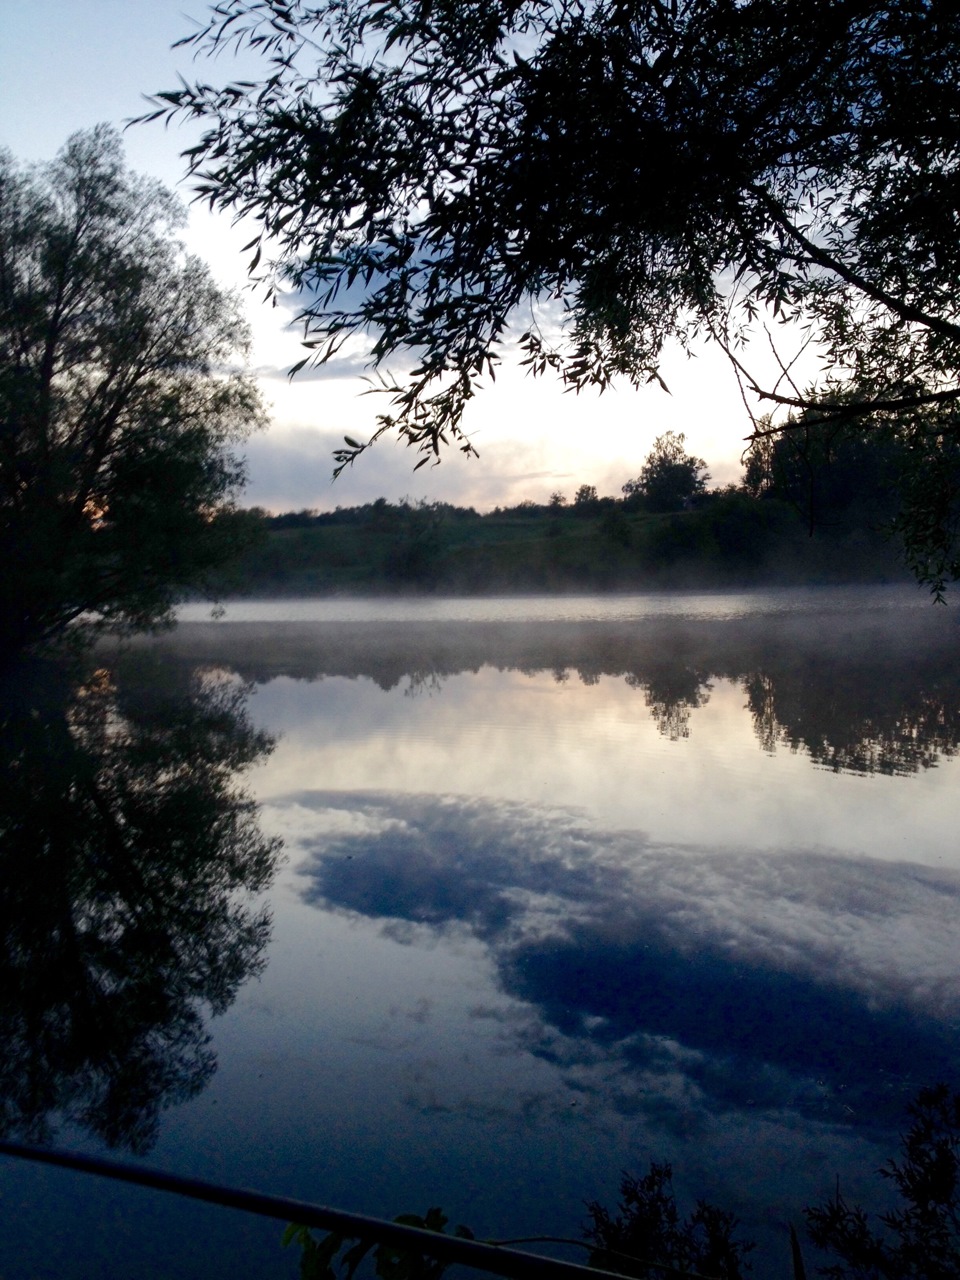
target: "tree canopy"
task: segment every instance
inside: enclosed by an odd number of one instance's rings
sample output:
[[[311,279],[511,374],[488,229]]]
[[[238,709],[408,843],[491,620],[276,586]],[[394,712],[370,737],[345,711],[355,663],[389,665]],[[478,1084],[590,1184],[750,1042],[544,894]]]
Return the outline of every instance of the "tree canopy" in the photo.
[[[686,452],[684,434],[669,431],[656,438],[638,477],[625,483],[622,490],[628,502],[638,501],[654,512],[668,512],[681,510],[690,499],[706,492],[706,483],[709,478],[705,461]]]
[[[179,591],[202,584],[206,572],[234,549],[247,522],[234,505],[244,471],[229,449],[263,419],[253,382],[230,366],[245,348],[246,334],[235,299],[218,289],[202,262],[184,253],[175,236],[183,211],[167,191],[127,170],[115,132],[102,128],[72,137],[52,164],[29,170],[0,153],[0,599],[0,651],[8,653],[59,633],[83,615],[113,626],[144,626],[164,620]]]
[[[708,339],[721,345],[737,371],[750,412],[807,412],[807,422],[854,418],[901,432],[922,494],[913,528],[931,553],[914,567],[936,586],[960,572],[957,513],[960,473],[943,445],[957,437],[960,390],[960,187],[960,12],[939,0],[511,0],[220,0],[207,23],[184,42],[210,55],[230,46],[267,58],[260,82],[196,83],[159,95],[156,116],[187,115],[207,127],[187,154],[199,193],[217,206],[260,219],[251,267],[271,258],[274,284],[299,291],[309,361],[327,360],[351,335],[364,334],[376,365],[393,360],[401,374],[382,377],[392,405],[378,420],[430,455],[450,441],[471,450],[460,426],[463,409],[516,334],[532,371],[555,370],[570,387],[657,379],[664,344]],[[779,321],[791,323],[771,344],[799,334],[820,367],[812,385],[801,385],[786,347],[772,382],[751,371],[746,339]],[[788,417],[753,429],[790,430]],[[341,464],[365,447],[348,440]]]

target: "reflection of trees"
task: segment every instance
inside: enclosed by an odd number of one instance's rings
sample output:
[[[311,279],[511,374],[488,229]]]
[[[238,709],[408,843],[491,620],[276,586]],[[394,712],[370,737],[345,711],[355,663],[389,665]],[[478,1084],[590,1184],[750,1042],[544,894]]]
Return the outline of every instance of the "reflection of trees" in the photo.
[[[818,613],[812,612],[727,619],[661,618],[632,623],[411,622],[370,625],[345,623],[293,624],[280,628],[238,623],[225,630],[201,624],[179,628],[170,645],[186,666],[205,661],[226,662],[246,678],[264,680],[280,675],[310,680],[324,676],[369,677],[386,691],[409,679],[411,691],[437,687],[447,677],[489,666],[535,676],[547,673],[560,684],[576,675],[586,687],[605,677],[622,679],[642,692],[661,733],[675,741],[694,733],[694,711],[707,703],[714,680],[743,684],[761,748],[770,752],[782,743],[833,769],[907,774],[956,753],[960,736],[960,682],[956,627],[946,612],[923,608]]]
[[[752,714],[754,729],[761,747],[766,752],[770,754],[774,753],[780,734],[780,726],[776,717],[775,684],[768,674],[755,671],[744,680],[745,691],[748,696],[748,706]]]
[[[413,698],[421,696],[431,696],[442,691],[444,678],[434,670],[411,670],[407,677],[407,685],[403,692],[405,696]]]
[[[57,1119],[89,1128],[108,1143],[144,1151],[155,1139],[160,1109],[198,1093],[216,1067],[202,1011],[220,1012],[230,1004],[241,982],[259,967],[268,929],[267,914],[244,905],[238,894],[265,887],[276,863],[277,845],[259,832],[254,803],[234,783],[235,774],[267,751],[270,742],[245,719],[243,687],[211,676],[196,678],[173,694],[100,668],[77,683],[40,666],[15,673],[5,688],[0,728],[6,766],[0,785],[0,1031],[4,1048],[0,1073],[0,1129],[40,1141],[52,1135]]]
[[[643,691],[646,705],[649,709],[660,733],[673,742],[689,737],[690,711],[705,706],[709,699],[711,686],[701,673],[683,664],[661,662],[649,668],[642,674],[630,674],[626,676],[626,685]]]
[[[960,738],[960,680],[955,672],[918,673],[900,666],[860,661],[855,678],[844,678],[845,672],[782,665],[779,671],[772,666],[747,674],[742,681],[761,748],[772,753],[779,744],[807,752],[816,763],[834,771],[907,775],[935,765],[939,758],[955,756]]]

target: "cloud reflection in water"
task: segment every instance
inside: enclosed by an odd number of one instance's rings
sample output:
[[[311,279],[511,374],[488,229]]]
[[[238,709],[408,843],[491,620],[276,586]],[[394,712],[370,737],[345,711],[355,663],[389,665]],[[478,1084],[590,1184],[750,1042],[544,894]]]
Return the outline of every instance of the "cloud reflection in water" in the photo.
[[[773,851],[768,856],[654,844],[638,832],[588,829],[575,813],[451,796],[307,792],[285,798],[298,811],[305,899],[317,906],[373,920],[398,941],[466,934],[488,947],[501,992],[537,1015],[516,1020],[517,1047],[557,1063],[571,1076],[605,1062],[611,1104],[624,1111],[673,1112],[676,1123],[747,1107],[870,1126],[897,1123],[904,1100],[922,1083],[950,1076],[955,1059],[960,983],[955,964],[960,876],[916,866],[798,851]]]

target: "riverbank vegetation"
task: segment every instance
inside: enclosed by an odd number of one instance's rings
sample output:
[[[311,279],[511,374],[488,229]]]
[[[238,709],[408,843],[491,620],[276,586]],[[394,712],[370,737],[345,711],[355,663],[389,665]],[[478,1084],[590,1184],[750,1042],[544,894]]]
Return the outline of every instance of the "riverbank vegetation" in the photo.
[[[220,582],[224,592],[244,594],[310,594],[405,591],[463,593],[542,591],[594,592],[695,587],[730,587],[768,583],[798,584],[907,579],[902,552],[894,539],[898,509],[893,480],[898,464],[898,444],[849,429],[828,439],[811,431],[754,447],[746,458],[741,484],[709,490],[705,462],[686,453],[682,437],[668,433],[656,440],[636,479],[626,479],[619,497],[599,496],[594,486],[582,483],[570,498],[556,491],[546,503],[524,502],[485,513],[439,501],[385,500],[323,513],[309,510],[258,516],[265,535]]]
[[[660,515],[628,510],[622,501],[601,498],[589,513],[570,506],[557,509],[529,503],[484,514],[439,502],[378,502],[328,513],[306,511],[261,517],[266,537],[242,557],[220,583],[228,594],[313,594],[405,591],[464,593],[540,591],[602,591],[735,586],[766,583],[814,583],[899,580],[907,578],[895,548],[876,531],[860,527],[816,530],[812,538],[794,510],[780,501],[762,501],[739,489],[710,494],[689,511]]]
[[[52,163],[29,168],[0,151],[0,558],[0,662],[50,640],[87,635],[96,627],[130,631],[164,623],[184,591],[207,587],[211,571],[245,545],[257,526],[236,504],[245,473],[232,448],[265,420],[257,388],[240,367],[248,339],[236,298],[218,288],[203,263],[186,253],[176,236],[186,213],[169,191],[126,168],[118,135],[107,126],[72,136]]]
[[[897,1204],[873,1222],[863,1209],[844,1200],[839,1184],[827,1203],[802,1209],[809,1240],[818,1256],[817,1274],[836,1280],[946,1280],[957,1275],[960,1256],[960,1097],[942,1084],[922,1089],[907,1109],[911,1123],[900,1144],[900,1159],[889,1159],[878,1172],[897,1192]],[[745,1280],[752,1269],[748,1256],[756,1246],[744,1238],[735,1215],[700,1199],[688,1217],[682,1217],[673,1190],[671,1165],[653,1163],[647,1176],[622,1175],[619,1204],[613,1213],[597,1201],[586,1202],[588,1218],[579,1240],[551,1241],[588,1247],[590,1267],[640,1280],[659,1280],[665,1276],[712,1280]],[[372,1249],[377,1280],[439,1280],[446,1263],[378,1243],[374,1232],[338,1257],[348,1239],[335,1231],[317,1242],[306,1227],[290,1224],[283,1244],[298,1243],[302,1250],[301,1275],[308,1280],[337,1280],[337,1269],[349,1280]],[[807,1268],[797,1229],[785,1224],[785,1263],[776,1272],[786,1280],[807,1280]],[[404,1214],[395,1221],[442,1234],[448,1221],[439,1208],[431,1208],[425,1217]],[[503,1270],[503,1275],[550,1275],[549,1261],[541,1269]],[[542,1236],[498,1243],[517,1245],[547,1242]],[[455,1235],[471,1240],[476,1238],[469,1228],[458,1225]]]

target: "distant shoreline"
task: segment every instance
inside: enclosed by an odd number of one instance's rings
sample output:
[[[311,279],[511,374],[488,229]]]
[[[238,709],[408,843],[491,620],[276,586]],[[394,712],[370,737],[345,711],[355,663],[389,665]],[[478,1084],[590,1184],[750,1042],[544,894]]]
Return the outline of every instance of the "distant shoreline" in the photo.
[[[496,514],[488,516],[419,508],[388,508],[385,513],[343,512],[338,523],[322,517],[264,519],[257,542],[211,584],[215,594],[226,601],[248,598],[325,598],[556,595],[620,595],[638,592],[733,590],[835,585],[905,583],[912,581],[896,546],[875,529],[831,525],[812,533],[790,506],[736,492],[713,496],[695,509],[662,515],[616,509],[595,514]]]

